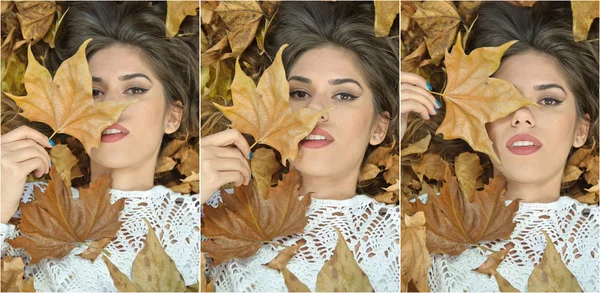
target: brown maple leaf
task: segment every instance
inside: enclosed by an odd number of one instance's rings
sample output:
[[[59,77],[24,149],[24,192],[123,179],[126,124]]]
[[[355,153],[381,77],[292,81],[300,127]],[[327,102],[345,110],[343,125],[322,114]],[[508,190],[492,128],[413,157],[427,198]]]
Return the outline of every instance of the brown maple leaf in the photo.
[[[228,28],[227,36],[232,52],[231,57],[237,57],[251,44],[255,37],[258,27],[263,16],[263,13],[261,8],[255,0],[250,1],[221,1],[215,10],[226,24]]]
[[[501,275],[497,272],[497,268],[500,264],[505,258],[510,250],[514,247],[514,243],[510,242],[505,245],[504,249],[497,252],[490,254],[485,262],[476,269],[474,271],[485,274],[489,276],[494,276],[499,287],[500,292],[520,292],[515,288]]]
[[[21,31],[24,39],[32,45],[44,37],[51,27],[54,19],[54,15],[56,11],[56,4],[49,1],[15,1],[15,4],[18,10],[18,18],[21,25]]]
[[[438,65],[444,56],[447,49],[451,46],[461,22],[461,19],[452,3],[441,1],[424,2],[412,17],[424,31],[426,35],[425,42],[433,64]]]
[[[237,129],[241,132],[250,134],[255,138],[256,144],[261,143],[269,145],[279,151],[281,155],[281,162],[285,165],[287,160],[299,159],[298,143],[310,133],[320,118],[328,109],[317,111],[305,108],[293,113],[289,104],[289,86],[286,78],[281,56],[284,49],[288,45],[284,45],[279,50],[272,65],[265,70],[257,86],[242,70],[239,64],[239,59],[236,63],[235,77],[231,86],[232,96],[234,106],[226,107],[215,104],[232,123],[231,127]]]
[[[546,247],[540,263],[536,265],[528,281],[528,291],[533,292],[583,292],[583,291],[575,277],[565,264],[555,247],[552,241],[544,230],[544,234],[546,241]]]
[[[33,278],[28,279],[30,280],[25,280],[24,275],[24,269],[25,265],[21,257],[14,258],[11,256],[4,256],[1,261],[1,292],[35,292],[33,282],[34,282]]]
[[[167,10],[165,26],[166,24],[166,37],[172,37],[178,34],[180,25],[187,15],[192,16],[198,15],[196,10],[199,8],[199,1],[167,1]]]
[[[384,37],[388,35],[396,17],[399,13],[399,1],[374,1],[375,18],[374,21],[375,37]]]
[[[274,173],[281,169],[281,165],[279,163],[276,159],[276,156],[273,150],[265,148],[260,148],[253,153],[253,157],[251,161],[251,169],[252,177],[257,187],[257,191],[264,197],[267,197],[266,190],[270,185],[271,187],[272,177]]]
[[[148,232],[142,249],[136,256],[132,265],[131,280],[124,274],[104,255],[102,257],[108,268],[111,276],[118,291],[123,292],[182,292],[186,290],[186,284],[179,270],[172,259],[165,251],[148,220],[144,219],[148,228]]]
[[[61,177],[67,188],[70,189],[72,179],[82,177],[83,174],[77,164],[79,160],[73,155],[67,145],[62,144],[58,144],[53,147],[50,151],[50,157],[52,161],[56,166],[57,170]]]
[[[428,133],[427,136],[420,140],[408,146],[401,151],[401,157],[403,157],[414,154],[421,154],[425,153],[428,149],[431,139],[431,134]]]
[[[591,26],[595,18],[597,18],[600,16],[599,9],[599,3],[596,1],[571,1],[571,5],[573,17],[573,30],[574,40],[577,42],[586,40]]]
[[[431,253],[441,253],[451,255],[457,255],[468,248],[482,241],[490,241],[509,238],[516,225],[513,221],[519,206],[518,200],[513,201],[509,206],[505,206],[503,193],[506,183],[503,177],[499,176],[490,180],[489,184],[481,191],[474,191],[473,201],[469,202],[461,193],[457,180],[451,173],[450,168],[446,168],[444,185],[439,196],[432,194],[428,194],[428,201],[426,205],[422,204],[420,200],[416,200],[416,210],[425,212],[427,233],[427,247]]]
[[[202,232],[210,240],[202,242],[202,251],[207,252],[209,256],[214,258],[213,266],[233,258],[244,258],[253,255],[262,245],[276,237],[302,233],[307,223],[306,213],[311,201],[310,195],[306,195],[299,201],[295,191],[300,182],[300,173],[294,170],[284,176],[276,187],[268,187],[266,191],[266,199],[258,194],[255,183],[245,186],[235,187],[232,195],[221,189],[221,196],[223,203],[216,208],[205,205]]]
[[[215,292],[214,287],[214,280],[212,280],[208,281],[205,273],[206,263],[205,258],[203,253],[201,253],[200,280],[201,292]]]
[[[278,270],[281,272],[289,292],[310,292],[310,289],[303,283],[291,272],[287,268],[287,264],[290,260],[306,242],[303,238],[297,242],[297,243],[290,247],[286,247],[285,249],[281,250],[275,258],[265,265],[270,268]]]
[[[437,130],[435,134],[443,134],[445,140],[449,140],[459,138],[467,142],[474,150],[486,153],[494,162],[501,163],[493,148],[492,143],[485,128],[485,124],[502,118],[523,107],[529,105],[539,106],[533,101],[522,96],[512,83],[499,79],[490,77],[499,67],[501,58],[504,53],[515,41],[508,42],[498,47],[486,47],[473,50],[469,55],[465,54],[461,44],[461,38],[460,33],[451,53],[446,53],[445,62],[448,76],[446,89],[442,95],[446,102],[446,115],[442,123]]]
[[[408,286],[411,281],[420,292],[426,292],[430,291],[428,284],[428,271],[431,266],[431,259],[426,244],[426,240],[425,215],[421,210],[412,216],[406,215],[402,215],[401,226],[401,290],[403,292],[408,291]]]
[[[98,240],[104,238],[114,238],[122,225],[118,220],[124,207],[124,198],[111,205],[109,192],[111,180],[109,174],[105,174],[90,184],[89,188],[79,190],[79,199],[74,199],[70,188],[65,185],[55,166],[52,166],[50,173],[51,178],[44,193],[37,187],[34,191],[34,200],[27,203],[21,203],[20,208],[22,212],[20,230],[24,235],[12,240],[7,240],[14,248],[24,248],[27,254],[32,257],[30,264],[36,264],[44,258],[55,258],[60,259],[69,253],[76,244],[91,240]],[[101,250],[103,247],[95,247]]]
[[[349,248],[343,236],[337,228],[335,228],[338,238],[337,244],[332,256],[323,266],[317,277],[316,292],[375,292],[367,276],[358,264],[352,252]]]
[[[483,174],[483,169],[480,164],[478,156],[474,153],[464,152],[459,155],[455,160],[455,171],[457,179],[464,196],[471,202],[472,202],[473,193],[476,188],[476,184],[478,177]]]
[[[562,182],[569,182],[577,180],[583,172],[580,168],[582,164],[592,153],[594,147],[588,148],[581,148],[577,149],[569,159],[566,164],[562,180]]]
[[[440,156],[436,154],[426,153],[420,162],[412,161],[410,165],[421,182],[424,176],[430,179],[439,181],[443,180],[444,176],[444,171],[447,165]]]
[[[55,133],[66,133],[78,139],[84,145],[86,152],[90,153],[92,148],[99,146],[102,131],[117,121],[122,111],[138,100],[126,102],[117,102],[109,101],[95,104],[92,95],[92,80],[86,59],[85,48],[92,39],[88,39],[80,47],[75,55],[63,62],[57,70],[53,81],[48,70],[39,64],[32,54],[31,46],[28,50],[28,64],[24,79],[28,96],[16,96],[6,92],[24,112],[20,114],[29,120],[45,123],[54,129]]]

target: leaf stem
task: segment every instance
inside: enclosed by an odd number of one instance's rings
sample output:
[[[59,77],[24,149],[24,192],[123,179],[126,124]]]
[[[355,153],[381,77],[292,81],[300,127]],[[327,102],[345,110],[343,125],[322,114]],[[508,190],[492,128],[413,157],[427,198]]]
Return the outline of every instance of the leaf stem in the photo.
[[[476,246],[484,251],[489,252],[496,254],[497,254],[501,253],[499,251],[495,251],[488,248],[484,246],[478,244],[477,246],[476,244]]]
[[[259,142],[260,141],[256,141],[252,146],[250,146],[251,151],[253,147],[256,146]]]
[[[56,130],[49,138],[50,139],[51,139],[55,136],[54,135],[58,133]]]
[[[433,91],[429,91],[429,89],[428,92],[430,92],[430,93],[438,95],[444,97],[445,95],[444,94]]]

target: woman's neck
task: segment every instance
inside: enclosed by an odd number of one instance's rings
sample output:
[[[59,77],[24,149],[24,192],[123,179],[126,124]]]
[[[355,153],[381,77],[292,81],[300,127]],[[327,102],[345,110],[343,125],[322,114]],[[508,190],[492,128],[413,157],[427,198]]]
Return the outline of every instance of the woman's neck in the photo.
[[[514,181],[509,181],[507,184],[507,190],[505,196],[506,199],[510,200],[521,199],[522,202],[535,203],[547,203],[556,201],[560,196],[560,190],[562,178],[562,173],[558,173],[555,177],[542,183],[522,183]]]
[[[99,177],[108,172],[110,173],[112,181],[111,186],[112,189],[127,191],[143,191],[151,189],[154,185],[154,172],[156,165],[155,160],[147,160],[137,165],[121,168],[108,168],[91,161],[91,180],[94,181]]]
[[[302,185],[299,192],[303,195],[313,191],[312,198],[323,199],[343,200],[351,198],[356,195],[356,188],[358,175],[358,171],[353,171],[352,173],[341,176],[321,177],[323,176],[313,176],[313,177],[302,174]]]

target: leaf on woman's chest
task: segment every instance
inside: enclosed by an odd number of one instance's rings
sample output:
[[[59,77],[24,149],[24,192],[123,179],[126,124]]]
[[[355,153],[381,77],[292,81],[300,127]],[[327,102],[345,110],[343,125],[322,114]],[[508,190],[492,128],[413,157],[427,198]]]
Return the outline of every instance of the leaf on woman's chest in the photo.
[[[426,292],[430,291],[428,283],[428,271],[431,266],[431,259],[426,244],[426,240],[425,215],[421,210],[412,216],[407,215],[403,215],[401,221],[401,292],[407,292],[411,282],[420,292]]]
[[[25,265],[21,257],[14,258],[9,255],[2,258],[1,263],[1,292],[35,292],[33,283],[34,283],[33,278],[29,278],[27,281],[24,277],[24,269]]]
[[[43,194],[39,188],[35,188],[33,201],[19,204],[22,214],[21,219],[20,230],[24,235],[8,241],[14,248],[24,248],[26,253],[32,257],[30,264],[36,264],[45,258],[55,258],[60,259],[65,256],[78,244],[90,240],[101,240],[91,245],[99,252],[110,241],[102,240],[106,238],[113,239],[122,225],[118,220],[124,207],[124,198],[111,205],[109,191],[111,184],[110,176],[105,174],[90,184],[89,188],[79,189],[79,199],[74,199],[70,188],[67,188],[54,165],[49,173],[51,178]],[[93,260],[97,257],[98,253],[91,254],[89,252],[83,255]]]
[[[302,233],[307,223],[306,213],[311,201],[310,195],[306,195],[303,199],[299,201],[296,189],[300,182],[300,175],[298,171],[292,171],[284,176],[276,187],[267,187],[265,196],[260,195],[254,182],[247,186],[235,187],[232,195],[221,189],[221,196],[223,203],[216,208],[206,205],[204,207],[204,214],[202,232],[209,240],[202,242],[202,250],[214,259],[213,266],[233,258],[244,258],[253,255],[262,245],[276,237]]]
[[[304,108],[293,113],[289,103],[289,87],[281,57],[283,50],[287,45],[283,45],[279,50],[271,66],[265,70],[257,86],[242,70],[238,60],[236,64],[235,76],[231,87],[233,106],[227,107],[215,104],[232,123],[231,127],[253,136],[256,142],[268,145],[279,151],[281,155],[281,162],[285,165],[288,159],[292,160],[300,158],[298,147],[299,142],[311,133],[317,122],[328,109],[318,111]]]
[[[27,91],[27,96],[16,96],[6,92],[24,112],[20,114],[30,120],[44,123],[51,127],[55,132],[68,134],[76,138],[84,145],[86,152],[90,153],[92,148],[96,148],[100,145],[101,132],[109,126],[115,123],[126,108],[137,101],[119,102],[110,101],[99,103],[95,103],[92,96],[92,78],[89,71],[85,53],[85,48],[92,39],[88,39],[80,47],[76,54],[63,62],[57,70],[53,80],[47,69],[38,63],[32,54],[31,47],[28,48],[28,65],[24,77],[25,87]]]

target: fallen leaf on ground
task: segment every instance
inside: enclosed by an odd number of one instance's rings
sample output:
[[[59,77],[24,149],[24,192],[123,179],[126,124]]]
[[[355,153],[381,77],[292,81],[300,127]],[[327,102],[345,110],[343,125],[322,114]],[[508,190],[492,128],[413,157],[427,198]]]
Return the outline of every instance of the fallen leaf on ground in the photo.
[[[53,81],[48,70],[44,67],[34,58],[30,47],[28,51],[28,65],[24,78],[25,85],[28,95],[21,97],[6,93],[24,112],[20,114],[29,120],[45,123],[54,129],[55,133],[66,133],[78,139],[84,146],[87,153],[91,153],[91,149],[99,146],[102,131],[117,121],[121,113],[130,105],[138,101],[116,102],[111,101],[99,103],[95,103],[92,96],[92,79],[89,71],[85,53],[85,48],[92,39],[88,39],[80,47],[76,54],[62,63],[57,70]]]
[[[465,54],[461,44],[461,38],[460,33],[451,53],[446,53],[445,62],[448,75],[446,88],[442,95],[446,102],[446,115],[442,123],[437,130],[435,134],[443,134],[445,140],[449,140],[459,138],[465,141],[476,151],[486,153],[494,162],[501,163],[493,148],[492,143],[485,128],[485,124],[502,118],[523,107],[529,105],[539,106],[533,101],[522,96],[513,84],[507,81],[490,77],[499,67],[501,58],[504,53],[515,41],[508,42],[498,47],[486,47],[473,50],[469,55]]]
[[[300,247],[307,242],[303,239],[302,239],[292,246],[279,251],[279,254],[272,260],[269,263],[265,264],[267,267],[281,271],[283,277],[287,288],[289,292],[310,292],[309,288],[303,283],[292,273],[288,270],[286,266],[289,261],[298,251]]]
[[[230,46],[232,50],[232,57],[237,57],[251,44],[255,37],[258,27],[263,16],[262,10],[256,1],[252,0],[253,1],[221,1],[215,10],[226,24],[228,28],[227,34]]]
[[[425,41],[428,50],[433,64],[438,65],[444,56],[447,49],[451,47],[461,21],[456,9],[452,3],[439,1],[433,1],[429,2],[425,2],[418,8],[416,12],[412,17],[423,30],[426,34]]]
[[[436,154],[426,153],[428,154],[424,154],[422,160],[419,162],[411,162],[411,166],[420,181],[423,181],[424,176],[430,179],[441,181],[444,179],[444,172],[446,164],[440,156]]]
[[[200,292],[215,292],[214,285],[214,280],[210,280],[210,282],[207,281],[207,278],[205,273],[206,263],[205,258],[203,253],[201,253],[201,257],[200,276],[200,280],[201,288]]]
[[[21,203],[20,208],[22,212],[20,230],[24,236],[20,236],[13,240],[7,240],[14,248],[24,248],[27,254],[32,257],[30,264],[36,264],[44,258],[55,258],[60,259],[66,255],[73,249],[75,244],[91,240],[106,238],[114,238],[119,230],[122,223],[118,220],[124,207],[124,198],[111,205],[109,191],[111,182],[110,175],[106,174],[100,177],[90,184],[89,188],[79,190],[79,200],[74,200],[71,191],[66,187],[55,166],[53,165],[50,172],[51,178],[44,194],[38,187],[34,188],[34,200],[27,203]]]
[[[599,3],[596,1],[571,1],[571,5],[573,17],[573,30],[574,40],[577,42],[586,40],[591,26],[595,18],[598,18],[600,14],[599,11]]]
[[[300,182],[300,174],[296,171],[292,171],[283,177],[282,181],[275,187],[268,187],[266,193],[266,199],[258,194],[254,183],[246,186],[235,187],[232,195],[221,189],[221,196],[223,203],[216,208],[205,205],[202,232],[210,240],[202,242],[201,249],[214,259],[213,266],[233,258],[243,258],[253,255],[261,247],[263,242],[270,241],[277,236],[287,236],[291,234],[302,233],[307,222],[305,214],[311,201],[310,195],[306,195],[302,200],[298,200],[298,196],[294,192]]]
[[[272,176],[274,173],[278,171],[281,167],[279,163],[276,159],[274,151],[270,149],[264,148],[260,148],[254,152],[253,157],[251,161],[251,168],[252,178],[255,182],[258,191],[263,197],[267,196],[266,191],[269,186],[271,186]]]
[[[595,155],[596,156],[590,156],[579,165],[587,170],[585,171],[584,175],[584,178],[588,184],[595,185],[599,184],[598,183],[599,177],[599,156]]]
[[[464,196],[471,202],[473,201],[473,193],[476,187],[477,178],[483,174],[483,169],[480,164],[478,156],[474,153],[464,152],[459,155],[455,160],[455,170],[457,179]]]
[[[577,180],[583,172],[580,168],[580,166],[592,153],[593,148],[579,148],[570,157],[567,162],[563,175],[562,182],[569,182]]]
[[[546,241],[546,247],[540,263],[536,265],[528,281],[528,291],[533,292],[583,292],[576,278],[564,263],[550,238],[544,230],[544,234]]]
[[[508,239],[515,227],[513,220],[519,207],[518,200],[513,201],[509,206],[505,206],[505,200],[503,193],[506,183],[505,179],[501,176],[491,179],[482,191],[474,191],[473,202],[469,202],[461,193],[457,180],[452,175],[449,167],[445,169],[445,182],[439,195],[429,194],[427,204],[422,204],[420,200],[416,200],[416,210],[425,212],[427,233],[427,246],[430,253],[441,253],[451,255],[457,255],[468,248],[482,241],[488,241]]]
[[[384,166],[386,171],[383,174],[384,180],[389,184],[394,184],[398,181],[400,177],[399,172],[399,156],[396,154],[389,154],[385,159],[383,163],[383,167]]]
[[[158,160],[155,171],[155,173],[160,173],[172,170],[177,164],[177,163],[173,158],[165,156],[161,156]]]
[[[18,11],[17,15],[21,26],[21,31],[24,39],[31,44],[35,43],[44,37],[51,27],[54,19],[54,15],[56,11],[56,6],[53,1],[14,1]]]
[[[177,35],[180,26],[186,16],[193,16],[197,15],[197,11],[196,11],[199,7],[199,1],[178,1],[168,0],[167,3],[166,26],[166,37],[172,37]]]
[[[199,193],[199,187],[200,175],[197,173],[193,171],[192,170],[192,174],[181,181],[184,183],[186,183],[190,184],[191,188],[191,192],[197,193]],[[189,193],[191,193],[190,192],[186,192]]]
[[[178,151],[178,152],[172,157],[180,161],[177,165],[177,170],[182,174],[186,176],[191,176],[193,172],[199,173],[199,152],[191,146],[185,146]]]
[[[399,1],[374,1],[375,18],[374,21],[375,37],[384,37],[388,35],[396,17],[399,13]]]
[[[424,213],[420,211],[411,216],[407,215],[402,215],[401,227],[401,292],[408,292],[408,285],[411,281],[420,292],[426,292],[430,291],[428,284],[428,271],[431,266],[431,259],[426,244],[426,229],[424,225],[426,222]]]
[[[374,292],[373,288],[366,274],[362,270],[355,259],[353,254],[340,231],[336,228],[338,239],[336,247],[330,259],[326,261],[321,270],[317,276],[317,281],[316,292]]]
[[[34,281],[32,277],[27,281],[24,277],[24,269],[25,265],[21,257],[14,258],[11,256],[4,256],[1,261],[1,292],[35,292],[33,283]]]
[[[53,147],[50,151],[50,156],[51,160],[56,167],[58,172],[65,184],[68,189],[72,188],[71,187],[71,179],[78,178],[84,175],[83,174],[77,164],[79,160],[73,155],[67,145],[62,144],[58,144]]]
[[[253,136],[257,144],[261,143],[271,146],[281,153],[281,162],[285,165],[287,160],[299,159],[298,143],[308,135],[322,116],[328,109],[317,111],[306,108],[301,109],[296,112],[292,112],[289,102],[289,87],[281,57],[282,52],[287,45],[283,45],[279,50],[272,65],[265,70],[257,86],[242,70],[239,64],[239,59],[236,63],[235,75],[231,89],[234,106],[226,107],[215,104],[232,123],[231,127],[236,129],[243,133],[247,133]]]

